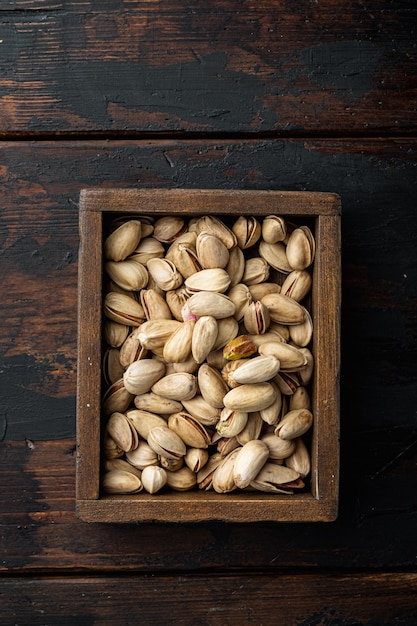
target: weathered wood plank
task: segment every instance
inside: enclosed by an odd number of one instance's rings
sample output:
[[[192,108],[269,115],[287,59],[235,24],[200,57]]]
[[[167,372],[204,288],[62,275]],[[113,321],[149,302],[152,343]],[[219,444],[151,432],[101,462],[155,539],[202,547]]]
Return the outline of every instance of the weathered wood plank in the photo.
[[[312,624],[337,624],[341,626],[372,624],[414,626],[417,618],[417,574],[396,572],[371,575],[367,574],[346,576],[334,573],[294,576],[279,576],[246,573],[214,576],[134,576],[111,578],[89,578],[17,579],[2,582],[0,592],[2,603],[2,622],[4,626],[27,623],[35,626],[58,622],[64,626],[71,626],[77,623],[88,624],[109,624],[122,623],[127,626],[138,622],[151,625],[160,624],[190,626],[197,623],[212,626],[255,625],[274,626],[278,623],[293,626]]]
[[[416,87],[414,30],[417,8],[409,3],[389,3],[379,0],[364,4],[346,0],[322,4],[296,3],[289,10],[286,2],[217,1],[206,4],[199,2],[185,4],[177,0],[168,4],[105,0],[99,2],[17,0],[1,4],[2,78],[0,84],[0,116],[3,136],[14,132],[29,133],[101,131],[114,132],[254,132],[315,133],[409,132],[415,127]]]

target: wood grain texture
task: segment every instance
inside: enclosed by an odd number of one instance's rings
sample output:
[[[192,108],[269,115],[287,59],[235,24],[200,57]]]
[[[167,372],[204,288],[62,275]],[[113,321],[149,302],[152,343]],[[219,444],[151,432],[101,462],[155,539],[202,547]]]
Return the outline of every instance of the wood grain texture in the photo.
[[[34,0],[3,1],[0,10],[3,19],[0,28],[3,75],[0,90],[1,135],[6,136],[11,133],[124,132],[241,132],[316,133],[411,132],[415,125],[416,101],[416,52],[413,33],[417,8],[411,3],[374,1],[365,4],[349,0],[329,1],[324,4],[262,1],[254,3],[249,0],[210,3],[173,1],[167,4],[121,0],[46,2]]]
[[[127,626],[138,622],[156,626],[160,624],[188,626],[199,624],[206,626],[230,626],[253,625],[274,626],[278,623],[288,626],[327,625],[414,626],[417,618],[417,599],[416,591],[417,575],[412,573],[397,573],[354,575],[322,574],[275,576],[242,572],[237,574],[211,576],[199,575],[163,576],[132,576],[121,578],[111,577],[34,579],[29,580],[20,578],[4,582],[1,589],[2,609],[2,624],[6,626],[27,623],[35,626],[58,622],[64,626],[122,623]]]

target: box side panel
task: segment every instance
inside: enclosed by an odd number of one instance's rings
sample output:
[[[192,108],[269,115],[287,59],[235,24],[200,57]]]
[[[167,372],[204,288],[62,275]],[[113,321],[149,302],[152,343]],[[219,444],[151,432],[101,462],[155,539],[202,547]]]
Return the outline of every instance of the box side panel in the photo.
[[[78,372],[77,395],[77,499],[98,498],[99,488],[100,454],[101,370],[101,326],[102,290],[102,214],[80,210],[80,241],[78,299]]]

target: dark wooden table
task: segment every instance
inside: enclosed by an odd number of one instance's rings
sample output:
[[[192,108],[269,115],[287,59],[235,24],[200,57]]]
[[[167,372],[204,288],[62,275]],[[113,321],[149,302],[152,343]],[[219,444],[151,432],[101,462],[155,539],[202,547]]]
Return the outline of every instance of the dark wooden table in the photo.
[[[1,343],[0,624],[128,624],[354,626],[413,626],[417,623],[416,384],[417,239],[416,8],[413,2],[300,1],[142,2],[135,0],[3,0],[0,7]],[[225,523],[108,525],[82,523],[75,514],[75,454],[76,318],[79,190],[99,185],[103,187],[224,188],[326,191],[342,195],[343,266],[340,511],[338,521],[328,524]]]

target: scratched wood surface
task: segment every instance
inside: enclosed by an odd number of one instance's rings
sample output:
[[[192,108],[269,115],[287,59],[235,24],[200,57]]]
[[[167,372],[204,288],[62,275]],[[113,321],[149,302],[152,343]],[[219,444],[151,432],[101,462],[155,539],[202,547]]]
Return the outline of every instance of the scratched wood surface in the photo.
[[[248,624],[412,626],[417,622],[416,540],[417,382],[417,221],[416,212],[417,162],[415,42],[416,8],[408,2],[286,2],[144,3],[131,0],[73,1],[5,0],[0,5],[1,74],[0,79],[0,285],[0,600],[2,624],[124,624]],[[331,524],[85,524],[75,517],[75,466],[76,312],[78,257],[78,200],[80,188],[97,186],[277,189],[337,192],[342,198],[342,269],[341,483],[339,519]]]

